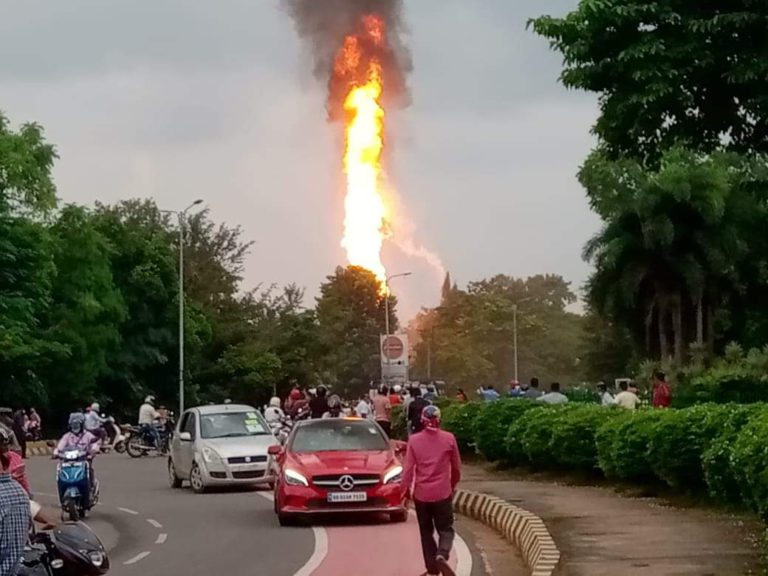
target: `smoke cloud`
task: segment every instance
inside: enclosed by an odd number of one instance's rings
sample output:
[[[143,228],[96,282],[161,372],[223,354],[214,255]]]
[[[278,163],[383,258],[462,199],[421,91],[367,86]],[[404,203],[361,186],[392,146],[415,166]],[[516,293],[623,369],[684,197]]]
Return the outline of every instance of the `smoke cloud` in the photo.
[[[328,100],[327,104],[329,119],[333,121],[344,118],[343,103],[351,85],[364,83],[367,64],[374,59],[380,65],[383,88],[382,98],[385,107],[403,107],[409,104],[407,76],[412,70],[412,61],[404,39],[406,29],[403,16],[403,0],[282,0],[285,8],[293,19],[298,34],[305,42],[314,60],[314,75],[322,82],[328,84]],[[355,70],[340,71],[334,67],[336,56],[345,47],[345,39],[351,36],[356,37],[362,60]],[[384,23],[383,35],[375,40],[366,33],[367,23],[373,17]]]

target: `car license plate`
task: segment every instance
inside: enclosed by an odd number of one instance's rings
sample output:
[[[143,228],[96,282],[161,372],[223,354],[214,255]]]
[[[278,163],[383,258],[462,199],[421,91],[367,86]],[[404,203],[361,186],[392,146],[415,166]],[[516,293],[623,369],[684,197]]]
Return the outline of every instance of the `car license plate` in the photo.
[[[332,492],[327,495],[328,502],[335,503],[364,502],[367,500],[367,494],[364,492]]]

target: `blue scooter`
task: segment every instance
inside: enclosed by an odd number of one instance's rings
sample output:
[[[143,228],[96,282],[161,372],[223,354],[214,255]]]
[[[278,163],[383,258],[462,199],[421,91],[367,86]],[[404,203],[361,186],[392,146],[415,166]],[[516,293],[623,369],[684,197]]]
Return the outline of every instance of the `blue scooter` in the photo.
[[[57,466],[57,483],[60,502],[63,516],[74,522],[85,517],[87,513],[98,502],[99,492],[98,481],[92,478],[92,471],[87,452],[79,448],[73,447],[68,447],[58,453],[59,462]]]

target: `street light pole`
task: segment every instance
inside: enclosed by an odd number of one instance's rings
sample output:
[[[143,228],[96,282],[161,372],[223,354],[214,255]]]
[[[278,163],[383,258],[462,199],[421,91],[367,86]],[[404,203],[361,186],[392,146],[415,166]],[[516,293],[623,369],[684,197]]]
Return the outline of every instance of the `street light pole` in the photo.
[[[179,317],[178,328],[179,350],[179,418],[183,412],[185,400],[184,395],[185,389],[184,374],[185,370],[184,355],[185,325],[184,321],[185,309],[184,286],[184,253],[185,231],[185,218],[188,211],[195,206],[202,204],[203,200],[197,199],[185,209],[181,211],[163,210],[163,212],[175,213],[178,217],[179,233],[179,278],[178,282],[179,290],[178,294],[179,304]]]
[[[514,359],[514,379],[516,383],[519,383],[518,374],[518,353],[517,330],[517,302],[513,306],[513,337]]]
[[[390,364],[389,347],[390,325],[389,303],[390,293],[389,285],[391,280],[395,278],[411,276],[412,272],[406,272],[404,273],[394,274],[385,277],[385,335],[384,352],[386,359],[387,372],[386,377],[386,381],[388,382],[390,377]]]

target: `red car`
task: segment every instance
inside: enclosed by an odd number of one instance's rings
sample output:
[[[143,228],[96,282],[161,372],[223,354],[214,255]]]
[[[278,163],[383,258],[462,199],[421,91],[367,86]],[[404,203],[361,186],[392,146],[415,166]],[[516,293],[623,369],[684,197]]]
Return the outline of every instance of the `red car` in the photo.
[[[393,522],[405,522],[408,513],[402,495],[401,484],[402,470],[395,447],[400,451],[403,443],[391,443],[378,425],[370,420],[351,418],[333,418],[300,422],[296,425],[283,447],[277,446],[270,447],[269,452],[275,459],[278,471],[275,487],[275,510],[281,525],[292,525],[301,517],[330,513],[387,513]]]

